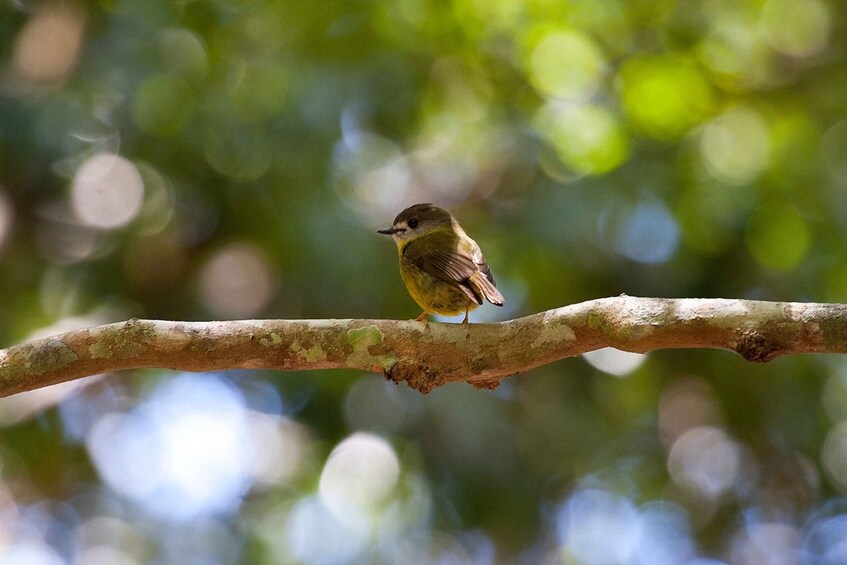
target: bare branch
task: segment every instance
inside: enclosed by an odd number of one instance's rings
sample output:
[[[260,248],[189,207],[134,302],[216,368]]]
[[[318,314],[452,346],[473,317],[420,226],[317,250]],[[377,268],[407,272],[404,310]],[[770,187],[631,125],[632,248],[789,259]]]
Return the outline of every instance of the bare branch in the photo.
[[[780,355],[803,353],[847,353],[847,304],[787,303],[717,299],[678,299],[638,298],[624,295],[580,303],[497,324],[452,324],[386,320],[259,320],[212,322],[174,322],[137,319],[75,331],[0,350],[0,397],[104,372],[138,368],[164,368],[187,371],[246,369],[306,370],[348,368],[375,372],[424,392],[449,382],[466,381],[480,388],[495,388],[501,379],[557,360],[609,346],[635,353],[667,348],[715,348],[735,351],[750,361],[766,362]]]

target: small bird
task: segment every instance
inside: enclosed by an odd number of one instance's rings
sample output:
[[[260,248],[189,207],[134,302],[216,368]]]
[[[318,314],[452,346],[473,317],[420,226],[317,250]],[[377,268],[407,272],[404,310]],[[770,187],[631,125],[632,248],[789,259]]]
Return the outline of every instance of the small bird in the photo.
[[[498,306],[504,305],[504,298],[496,287],[493,275],[477,243],[469,237],[449,212],[430,203],[414,204],[399,213],[390,228],[380,229],[378,233],[391,235],[397,245],[401,277],[412,297],[424,310],[416,320],[425,322],[427,314],[434,313],[449,316],[465,313],[463,324],[468,324],[468,313],[486,300]]]

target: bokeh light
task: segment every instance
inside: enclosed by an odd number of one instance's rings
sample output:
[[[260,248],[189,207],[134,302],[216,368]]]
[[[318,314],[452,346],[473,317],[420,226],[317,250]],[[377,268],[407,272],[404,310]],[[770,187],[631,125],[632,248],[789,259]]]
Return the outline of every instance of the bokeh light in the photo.
[[[831,480],[843,490],[847,490],[847,421],[842,421],[833,427],[827,436],[822,448],[821,457],[824,469],[827,473]]]
[[[64,81],[76,66],[84,35],[85,17],[71,2],[60,4],[46,4],[33,10],[26,24],[20,31],[17,36],[12,57],[12,62],[15,73],[26,87],[44,86]]]
[[[625,497],[601,490],[590,489],[576,492],[560,510],[557,516],[557,535],[566,555],[570,555],[580,563],[604,563],[627,562],[632,556],[637,543],[638,525],[638,512],[632,501]]]
[[[721,10],[711,14],[712,24],[708,32],[704,37],[698,49],[701,61],[714,75],[722,87],[732,91],[739,91],[766,86],[774,81],[772,62],[772,52],[762,38],[760,33],[750,31],[756,24],[757,14],[747,11]]]
[[[541,34],[532,52],[529,63],[530,80],[539,92],[546,96],[569,100],[583,100],[589,97],[599,85],[605,66],[603,55],[591,39],[578,31],[553,29]]]
[[[130,565],[140,562],[144,557],[145,541],[142,535],[134,528],[132,523],[114,516],[104,515],[96,515],[84,518],[76,528],[75,535],[79,545],[79,560],[93,563],[97,565],[111,563],[118,565]]]
[[[826,46],[829,36],[831,19],[828,6],[819,0],[768,0],[762,8],[761,19],[761,28],[763,35],[774,50],[790,56],[801,57],[814,55]]]
[[[299,560],[306,563],[331,563],[354,562],[362,558],[369,538],[367,521],[355,507],[346,506],[330,509],[321,497],[309,497],[299,501],[291,512],[287,527],[287,535],[291,553]]]
[[[646,355],[624,351],[613,348],[602,348],[597,350],[585,353],[582,355],[585,360],[597,369],[615,376],[625,376],[636,370],[646,360]]]
[[[284,433],[284,428],[277,428],[264,417],[253,417],[246,407],[243,395],[229,383],[212,375],[186,375],[165,381],[153,391],[148,401],[127,412],[105,413],[91,428],[86,439],[88,450],[99,473],[110,487],[156,515],[182,521],[236,511],[245,493],[258,478],[267,482],[290,477],[304,452],[295,435]]]
[[[468,138],[477,136],[464,135],[453,132],[444,131],[432,138],[421,138],[419,147],[409,156],[412,167],[413,178],[417,181],[413,186],[416,192],[415,200],[444,202],[448,204],[461,202],[469,196],[475,182],[479,180],[481,166],[480,157],[474,153],[484,153],[483,149],[469,151],[462,147],[474,140]],[[482,132],[483,137],[488,133],[494,138],[497,132]]]
[[[695,545],[692,539],[692,533],[687,514],[683,508],[673,503],[663,501],[647,503],[640,508],[640,531],[635,553],[639,563],[654,563],[658,565],[671,565],[677,563],[694,563],[694,558],[697,554]]]
[[[615,240],[615,247],[617,251],[627,258],[644,263],[662,263],[669,260],[676,250],[679,240],[679,228],[675,219],[668,209],[658,201],[648,201],[639,204],[618,222],[614,222],[614,228],[618,230]]]
[[[45,257],[53,264],[62,265],[68,265],[85,261],[95,257],[103,251],[103,240],[98,230],[89,226],[81,225],[73,218],[74,214],[68,207],[59,204],[46,208],[45,217],[36,225],[36,242],[41,253]]]
[[[186,521],[210,513],[234,511],[249,486],[246,467],[251,447],[246,439],[243,399],[228,385],[209,376],[184,376],[164,384],[153,396],[149,405],[142,406],[127,414],[106,414],[92,427],[86,442],[94,462],[103,479],[115,490],[148,507],[154,513]]]
[[[230,245],[216,252],[205,264],[199,276],[200,293],[206,307],[217,316],[232,318],[245,318],[258,315],[272,300],[276,287],[276,282],[269,259],[261,250],[250,244],[240,243]]]
[[[144,183],[145,192],[142,207],[137,217],[137,228],[140,235],[150,236],[161,233],[172,224],[176,214],[175,205],[176,198],[172,183],[157,169],[146,163],[138,163],[137,167]]]
[[[342,194],[347,196],[348,202],[367,219],[373,222],[385,222],[385,218],[391,218],[407,204],[412,186],[412,176],[408,160],[394,143],[381,137],[358,129],[351,117],[346,117],[342,122],[343,141],[335,148],[335,160],[337,181]]]
[[[678,437],[673,444],[668,455],[668,468],[671,476],[676,484],[685,489],[709,499],[721,496],[733,487],[738,479],[741,466],[742,448],[720,428],[701,426],[690,429]]]
[[[847,537],[847,501],[843,498],[835,498],[814,513],[806,525],[801,552],[802,559],[806,563],[820,563],[826,565],[835,565],[847,559],[847,546],[844,542]]]
[[[676,380],[668,384],[662,392],[659,403],[659,430],[660,438],[665,446],[670,448],[679,436],[691,429],[702,426],[713,427],[721,423],[721,419],[714,401],[712,392],[707,383],[700,379],[688,377]]]
[[[843,420],[847,420],[847,367],[840,363],[833,368],[832,372],[825,382],[821,392],[821,404],[832,423],[837,423]]]
[[[704,129],[701,141],[701,152],[706,166],[710,173],[723,182],[735,185],[753,182],[763,171],[768,163],[770,141],[767,126],[759,115],[750,109],[736,108],[714,119]]]
[[[6,563],[13,565],[65,565],[65,560],[47,544],[40,542],[17,542],[0,549],[0,557]]]
[[[756,565],[766,563],[800,564],[804,561],[800,552],[801,539],[801,532],[796,528],[788,524],[776,523],[756,523],[747,526],[740,532],[736,536],[732,543],[730,554],[730,562],[742,565]]]
[[[90,226],[103,229],[112,229],[124,226],[133,220],[140,211],[144,193],[143,180],[137,168],[128,160],[116,154],[98,153],[85,160],[76,172],[71,189],[71,199],[74,211],[80,220]]]
[[[605,108],[594,105],[546,105],[537,120],[539,130],[553,147],[561,162],[580,175],[605,173],[618,167],[629,157],[630,148],[629,139],[613,114]]]
[[[670,140],[683,135],[706,118],[712,110],[714,101],[711,87],[695,66],[683,60],[669,56],[642,56],[628,59],[622,67],[618,77],[622,100],[626,114],[634,125],[646,133],[659,139]]]
[[[559,510],[556,517],[557,536],[562,546],[561,553],[564,562],[573,561],[588,564],[631,563],[648,563],[658,565],[673,565],[686,562],[696,555],[685,513],[680,507],[669,503],[655,503],[639,508],[627,497],[596,488],[577,490]]]
[[[172,27],[161,31],[158,38],[162,56],[172,73],[194,80],[204,79],[209,70],[209,63],[207,49],[204,41],[197,33],[189,29]]]
[[[328,458],[321,475],[319,491],[322,502],[333,512],[342,513],[351,506],[361,513],[372,513],[383,504],[397,482],[399,473],[399,463],[393,450],[387,442],[378,436],[359,432],[349,437],[336,446]]]

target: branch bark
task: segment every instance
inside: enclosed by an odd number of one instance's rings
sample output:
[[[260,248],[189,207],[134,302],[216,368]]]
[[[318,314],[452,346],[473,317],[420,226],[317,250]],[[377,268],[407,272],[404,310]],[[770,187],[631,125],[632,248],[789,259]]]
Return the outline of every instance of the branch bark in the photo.
[[[137,319],[73,331],[0,350],[0,397],[99,373],[136,368],[163,368],[187,371],[212,371],[234,369],[306,370],[347,368],[375,372],[425,393],[438,386],[464,380],[480,388],[495,388],[501,379],[559,360],[608,346],[639,353],[666,348],[714,348],[735,351],[749,361],[764,362],[781,355],[804,353],[847,353],[847,304],[789,303],[720,299],[676,299],[640,298],[623,295],[580,303],[500,323],[469,325],[387,320],[258,320],[211,322],[175,322]]]

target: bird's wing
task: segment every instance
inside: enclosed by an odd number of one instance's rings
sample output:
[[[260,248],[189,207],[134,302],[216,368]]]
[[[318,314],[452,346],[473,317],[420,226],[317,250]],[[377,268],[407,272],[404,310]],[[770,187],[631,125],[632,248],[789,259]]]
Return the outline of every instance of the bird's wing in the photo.
[[[483,295],[477,291],[469,281],[478,271],[477,265],[469,258],[456,252],[433,250],[409,257],[415,264],[424,271],[459,288],[472,300],[478,304],[482,304]]]
[[[476,245],[471,258],[456,251],[431,250],[409,257],[419,268],[434,276],[458,287],[471,299],[478,304],[482,304],[484,298],[497,306],[502,306],[504,302],[503,296],[496,288],[492,273],[479,248]]]

